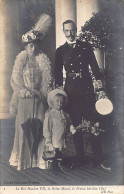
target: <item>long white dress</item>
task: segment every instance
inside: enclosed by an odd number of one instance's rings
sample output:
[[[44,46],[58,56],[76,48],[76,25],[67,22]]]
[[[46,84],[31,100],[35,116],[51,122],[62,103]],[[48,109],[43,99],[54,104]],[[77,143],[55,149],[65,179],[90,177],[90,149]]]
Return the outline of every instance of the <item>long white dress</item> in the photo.
[[[31,167],[31,157],[28,142],[22,129],[21,124],[23,124],[28,118],[32,118],[33,116],[33,109],[34,97],[32,96],[26,97],[27,89],[34,90],[36,94],[37,92],[38,97],[35,100],[35,102],[34,117],[40,119],[42,123],[43,122],[45,113],[47,106],[46,101],[47,95],[52,89],[52,83],[53,83],[51,71],[51,64],[49,58],[43,53],[41,53],[34,57],[30,59],[29,60],[28,55],[26,51],[23,51],[17,55],[13,69],[11,79],[11,85],[14,91],[10,104],[10,111],[12,114],[16,114],[15,131],[15,135],[13,147],[9,161],[11,166],[16,166],[18,171],[19,170],[25,169]],[[38,151],[38,158],[36,158],[34,154],[33,159],[32,167],[38,167],[44,169],[48,168],[47,167],[45,162],[42,158],[42,155],[44,143],[44,138],[40,144]]]

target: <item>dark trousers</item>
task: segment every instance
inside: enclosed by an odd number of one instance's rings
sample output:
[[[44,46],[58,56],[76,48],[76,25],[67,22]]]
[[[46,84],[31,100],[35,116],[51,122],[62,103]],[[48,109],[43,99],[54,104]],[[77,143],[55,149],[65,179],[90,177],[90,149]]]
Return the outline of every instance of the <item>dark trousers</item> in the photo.
[[[79,95],[74,94],[70,95],[68,93],[68,103],[66,109],[67,111],[70,115],[73,125],[76,127],[80,124],[82,123],[82,117],[87,120],[96,122],[95,113],[95,100],[93,95],[88,97],[90,98],[89,99],[84,96],[77,94]],[[102,162],[102,150],[101,141],[101,137],[100,135],[96,136],[90,133],[89,136],[89,140],[91,144],[93,154],[94,158],[93,158],[95,166],[96,165]],[[77,133],[73,135],[73,139],[75,147],[76,153],[76,158],[79,162],[83,160],[84,158],[84,135],[82,131],[78,131]]]
[[[97,165],[101,163],[103,159],[102,149],[101,142],[101,137],[100,135],[96,136],[90,133],[89,132],[87,142],[85,143],[91,144],[92,152],[93,152],[93,156],[92,160],[95,166],[96,165]],[[82,131],[78,131],[74,136],[73,134],[73,139],[75,147],[76,153],[76,159],[78,163],[79,161],[79,163],[84,161],[85,157],[85,151],[86,151],[88,150],[84,150],[84,149],[86,145],[84,147],[84,137],[83,137],[84,135]]]
[[[73,135],[73,139],[75,147],[76,153],[76,157],[77,161],[82,162],[84,159],[84,146],[83,135],[82,131],[77,131],[79,132],[75,132],[77,133]]]

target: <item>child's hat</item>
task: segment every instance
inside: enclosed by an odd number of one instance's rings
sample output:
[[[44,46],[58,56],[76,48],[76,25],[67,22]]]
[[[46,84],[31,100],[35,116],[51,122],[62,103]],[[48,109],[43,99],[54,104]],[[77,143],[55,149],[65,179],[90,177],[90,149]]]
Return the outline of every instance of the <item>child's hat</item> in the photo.
[[[67,95],[63,89],[62,88],[60,89],[61,88],[57,88],[53,90],[48,94],[48,98],[47,99],[49,107],[52,107],[53,105],[52,101],[54,96],[58,94],[60,94],[65,97],[65,101],[66,99],[65,103],[67,103],[68,100]]]

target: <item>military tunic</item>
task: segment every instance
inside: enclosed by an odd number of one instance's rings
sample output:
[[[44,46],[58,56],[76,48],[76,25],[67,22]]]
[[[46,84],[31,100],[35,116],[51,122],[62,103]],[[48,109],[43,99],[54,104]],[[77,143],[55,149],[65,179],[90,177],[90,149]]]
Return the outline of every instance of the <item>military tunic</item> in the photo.
[[[82,121],[82,117],[86,119],[94,121],[95,119],[95,97],[93,85],[91,76],[89,72],[89,64],[96,79],[96,80],[100,80],[101,79],[101,75],[95,56],[91,46],[89,43],[80,41],[81,40],[77,40],[75,46],[74,44],[74,48],[67,43],[67,42],[56,50],[55,63],[55,82],[56,86],[63,86],[63,65],[64,67],[66,72],[65,89],[66,92],[68,97],[68,102],[66,111],[70,114],[71,119],[74,126],[80,125]],[[76,154],[78,161],[83,159],[84,152],[83,137],[83,133],[81,132],[77,132],[73,137],[75,145],[76,150]],[[100,157],[102,154],[101,147],[99,138],[95,138],[93,137],[91,141],[92,143],[92,149],[95,155],[97,152],[97,157],[95,156],[97,161],[102,157]]]
[[[89,43],[83,42],[82,42],[78,40],[76,42],[75,48],[73,48],[67,43],[57,49],[56,53],[55,64],[55,81],[56,85],[61,86],[63,85],[63,75],[62,71],[64,66],[66,73],[65,90],[67,94],[69,99],[68,108],[67,108],[72,118],[73,124],[76,125],[80,124],[82,116],[90,120],[94,119],[93,116],[93,111],[95,102],[95,98],[93,86],[92,79],[89,72],[89,65],[90,65],[94,75],[96,79],[97,80],[101,79],[101,76],[100,72],[95,56]],[[79,112],[78,115],[74,113]]]

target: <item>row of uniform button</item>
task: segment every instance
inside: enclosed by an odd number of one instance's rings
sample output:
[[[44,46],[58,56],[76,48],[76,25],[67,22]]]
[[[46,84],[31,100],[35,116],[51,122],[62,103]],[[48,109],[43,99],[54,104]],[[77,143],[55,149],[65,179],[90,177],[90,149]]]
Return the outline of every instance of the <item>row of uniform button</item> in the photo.
[[[72,73],[76,73],[78,72],[76,72],[73,70],[72,69]],[[78,73],[80,72],[82,72],[82,69],[80,69]]]
[[[80,53],[79,56],[78,54],[79,58],[81,57]],[[82,64],[81,60],[79,63],[80,64]],[[73,64],[74,63],[69,64],[72,66]],[[70,59],[72,58],[71,56]]]
[[[78,57],[80,58],[81,56],[79,53]],[[69,58],[71,59],[73,57],[70,56]]]
[[[70,65],[72,66],[74,64],[71,63]],[[82,64],[82,62],[78,63],[81,64]]]

